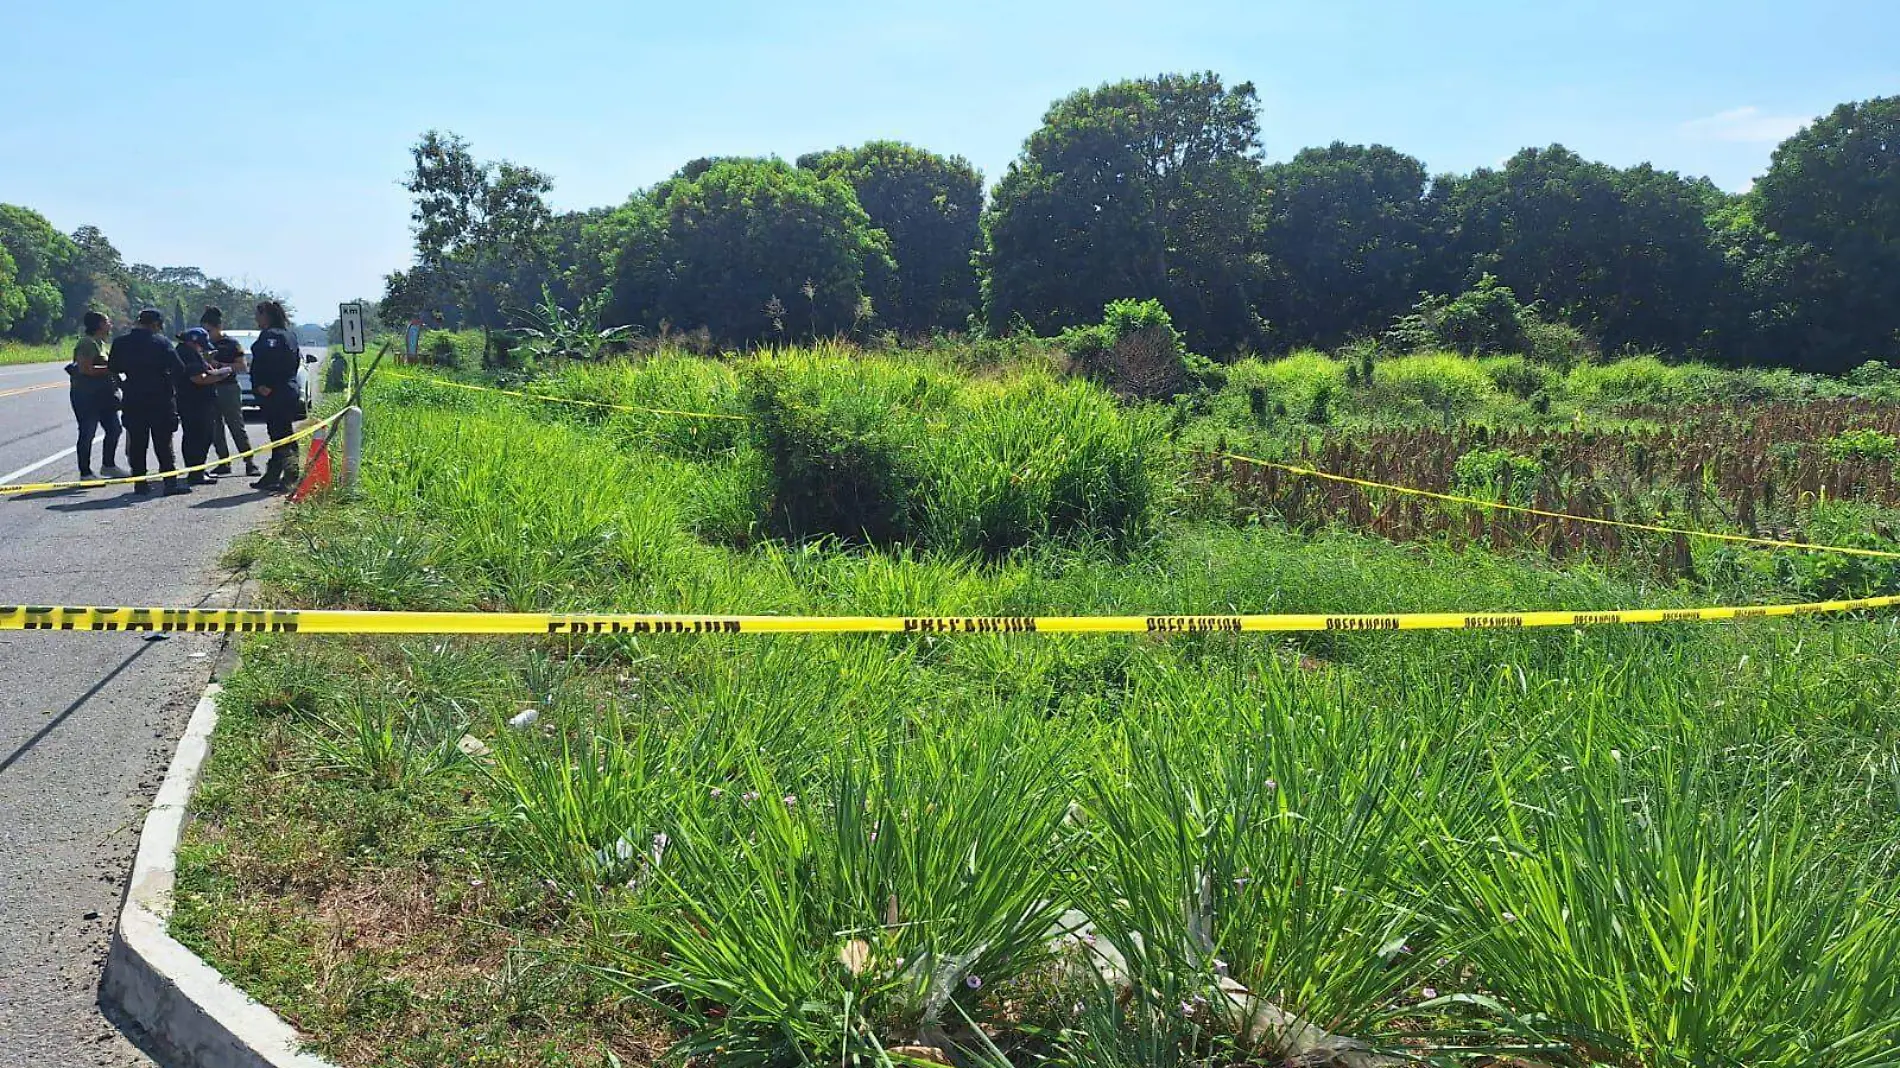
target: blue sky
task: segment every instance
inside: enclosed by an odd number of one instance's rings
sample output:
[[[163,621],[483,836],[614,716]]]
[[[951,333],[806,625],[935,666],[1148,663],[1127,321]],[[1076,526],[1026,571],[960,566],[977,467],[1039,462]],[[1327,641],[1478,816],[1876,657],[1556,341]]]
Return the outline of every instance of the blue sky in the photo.
[[[906,3],[898,0],[672,2],[331,0],[273,3],[19,0],[0,20],[0,200],[36,207],[62,229],[99,224],[131,261],[192,265],[287,292],[303,319],[329,320],[339,299],[379,294],[382,274],[408,261],[407,196],[396,186],[415,136],[431,126],[461,132],[483,158],[509,158],[552,173],[559,209],[616,203],[697,155],[796,153],[887,136],[969,158],[993,181],[1054,99],[1084,85],[1163,71],[1210,69],[1259,89],[1265,149],[1273,159],[1330,140],[1390,143],[1442,173],[1496,164],[1522,146],[1557,142],[1619,166],[1648,161],[1740,190],[1765,167],[1775,142],[1839,102],[1900,92],[1900,5],[1890,0],[1331,0],[1303,3],[1221,0]]]

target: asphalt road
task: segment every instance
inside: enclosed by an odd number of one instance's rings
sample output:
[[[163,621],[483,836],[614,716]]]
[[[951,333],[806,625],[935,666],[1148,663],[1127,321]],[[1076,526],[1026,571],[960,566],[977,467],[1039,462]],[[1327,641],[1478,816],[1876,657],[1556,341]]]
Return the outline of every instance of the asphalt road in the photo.
[[[229,639],[216,635],[176,635],[149,641],[137,635],[0,632],[0,1066],[147,1066],[154,1064],[102,1014],[96,1002],[100,971],[136,845],[138,828],[193,704],[218,667]],[[241,475],[178,497],[134,497],[127,486],[0,499],[0,603],[224,606],[239,603],[240,592],[216,561],[235,537],[275,518],[281,497],[251,491]],[[0,368],[0,484],[77,478],[74,425],[61,364]],[[264,442],[262,423],[251,425],[253,444]],[[46,382],[53,388],[15,392]]]

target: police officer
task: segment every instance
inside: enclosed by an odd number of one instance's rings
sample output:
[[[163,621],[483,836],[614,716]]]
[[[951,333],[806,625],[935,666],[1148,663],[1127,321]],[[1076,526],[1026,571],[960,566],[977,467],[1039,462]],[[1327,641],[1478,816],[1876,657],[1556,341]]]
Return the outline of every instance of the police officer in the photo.
[[[248,371],[244,350],[236,339],[226,335],[222,328],[223,311],[215,306],[207,306],[199,322],[211,339],[210,361],[215,365],[230,368],[232,373],[218,384],[215,391],[219,419],[214,421],[212,443],[223,463],[211,470],[214,475],[232,474],[229,460],[233,447],[240,453],[248,453],[252,448],[243,414],[242,388],[237,376]],[[255,480],[260,474],[255,458],[247,454],[244,458],[244,473]]]
[[[133,330],[111,342],[108,358],[108,369],[123,381],[123,419],[128,464],[132,477],[142,479],[133,486],[135,494],[146,495],[153,489],[146,479],[146,458],[148,443],[164,475],[163,491],[166,496],[188,493],[189,489],[178,484],[172,438],[178,427],[174,384],[189,377],[173,345],[163,334],[163,314],[149,307],[139,313]]]
[[[278,301],[263,301],[256,306],[256,324],[261,334],[251,347],[250,369],[252,384],[265,420],[270,440],[279,443],[294,433],[294,424],[302,414],[300,397],[296,382],[301,366],[301,354],[296,338],[289,328],[287,312]],[[252,484],[254,489],[269,490],[295,486],[299,480],[296,442],[286,442],[273,448],[264,476]]]
[[[200,467],[207,462],[218,417],[217,389],[235,374],[229,366],[215,366],[205,359],[212,343],[209,332],[200,326],[179,333],[177,353],[186,374],[174,381],[178,415],[182,428],[182,449],[185,467]],[[214,481],[213,475],[198,469],[187,476],[190,485],[203,485]]]

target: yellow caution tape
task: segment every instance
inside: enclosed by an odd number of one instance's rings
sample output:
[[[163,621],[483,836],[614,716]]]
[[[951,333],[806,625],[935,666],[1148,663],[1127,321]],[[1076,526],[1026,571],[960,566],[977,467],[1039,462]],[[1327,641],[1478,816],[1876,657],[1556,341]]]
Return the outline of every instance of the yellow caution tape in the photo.
[[[1081,616],[797,616],[220,609],[137,607],[0,606],[0,630],[124,632],[236,632],[338,634],[542,634],[546,635],[651,634],[1056,634],[1476,630],[1730,621],[1900,607],[1900,595],[1868,598],[1747,607],[1481,613]]]
[[[526,399],[590,407],[598,409],[734,421],[745,421],[745,417],[731,414],[701,412],[616,404],[608,402],[569,398],[462,383],[436,377],[390,371],[385,373],[394,378],[478,392],[492,393]]]
[[[0,390],[0,399],[21,395],[54,388],[68,384],[63,382],[53,382],[4,390]]]
[[[91,488],[138,483],[207,471],[213,467],[258,455],[284,445],[298,442],[335,423],[343,414],[341,410],[285,438],[225,457],[209,460],[205,463],[147,475],[59,482],[0,485],[0,495],[34,493],[83,488]]]
[[[1888,559],[1900,559],[1900,552],[1874,549],[1838,546],[1714,532],[1562,513],[1483,499],[1431,491],[1332,473],[1311,468],[1269,461],[1234,453],[1218,453],[1220,458],[1278,470],[1295,475],[1441,501],[1560,520],[1654,533],[1686,536],[1774,548],[1803,550]]]

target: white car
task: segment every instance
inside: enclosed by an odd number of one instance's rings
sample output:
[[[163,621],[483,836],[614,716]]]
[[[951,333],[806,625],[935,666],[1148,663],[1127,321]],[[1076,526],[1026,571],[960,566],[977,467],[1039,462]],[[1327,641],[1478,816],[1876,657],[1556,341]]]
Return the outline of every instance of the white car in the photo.
[[[316,362],[315,354],[307,354],[297,370],[295,380],[298,391],[300,414],[307,414],[313,395],[313,381],[307,367]],[[258,400],[254,394],[249,371],[238,373],[237,379],[241,392],[243,408],[248,412],[259,408]],[[254,330],[226,330],[224,334],[238,343],[246,353],[247,363],[252,344],[259,338],[259,332]]]

